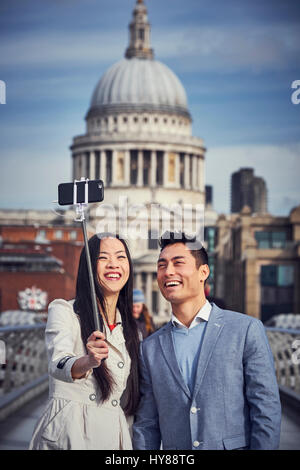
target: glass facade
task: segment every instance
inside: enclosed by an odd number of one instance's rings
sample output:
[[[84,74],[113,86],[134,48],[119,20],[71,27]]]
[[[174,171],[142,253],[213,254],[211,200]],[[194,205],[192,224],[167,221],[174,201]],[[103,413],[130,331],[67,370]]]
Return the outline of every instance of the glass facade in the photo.
[[[294,309],[294,304],[293,300],[294,296],[294,266],[290,265],[268,265],[266,266],[261,266],[260,284],[261,286],[261,320],[264,322],[275,315],[283,313],[293,313]]]
[[[258,244],[258,248],[261,249],[280,249],[285,247],[287,239],[286,232],[282,231],[256,231],[255,234],[255,238]]]

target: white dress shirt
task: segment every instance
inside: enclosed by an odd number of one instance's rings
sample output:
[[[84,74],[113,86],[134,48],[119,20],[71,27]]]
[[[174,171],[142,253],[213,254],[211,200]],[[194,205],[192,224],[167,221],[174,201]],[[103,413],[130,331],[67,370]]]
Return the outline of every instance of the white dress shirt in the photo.
[[[212,307],[210,303],[206,300],[206,301],[203,307],[202,307],[194,318],[191,324],[188,328],[188,329],[190,329],[194,327],[199,323],[203,321],[208,321],[211,311]],[[178,327],[179,328],[187,328],[175,315],[172,311],[172,316],[171,320],[174,326]]]

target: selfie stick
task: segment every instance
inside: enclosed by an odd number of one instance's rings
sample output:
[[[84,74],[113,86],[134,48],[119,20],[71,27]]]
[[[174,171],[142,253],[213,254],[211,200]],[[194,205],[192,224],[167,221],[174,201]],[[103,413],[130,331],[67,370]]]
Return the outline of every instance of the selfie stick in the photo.
[[[88,269],[90,288],[94,321],[95,330],[101,331],[97,304],[93,274],[90,255],[88,243],[87,230],[86,231],[85,209],[88,205],[88,183],[89,179],[82,177],[81,180],[74,180],[73,204],[75,205],[76,212],[77,218],[76,216],[75,221],[80,221],[82,225],[82,229],[83,231],[85,248],[87,265]],[[77,183],[85,180],[85,194],[84,203],[77,203]]]

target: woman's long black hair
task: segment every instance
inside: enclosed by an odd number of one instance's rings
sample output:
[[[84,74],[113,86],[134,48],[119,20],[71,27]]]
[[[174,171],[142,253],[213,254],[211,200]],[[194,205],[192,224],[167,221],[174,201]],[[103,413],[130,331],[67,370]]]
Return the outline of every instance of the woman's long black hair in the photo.
[[[138,370],[139,342],[137,328],[132,312],[133,300],[132,296],[133,286],[133,269],[131,257],[126,242],[117,235],[105,234],[96,234],[88,240],[96,294],[99,303],[101,307],[102,312],[107,320],[105,299],[97,275],[97,262],[99,255],[101,239],[107,237],[113,237],[119,239],[123,245],[129,262],[130,270],[128,281],[120,291],[117,306],[121,314],[124,338],[127,350],[131,359],[131,367],[124,396],[125,401],[122,405],[124,412],[127,416],[135,414],[139,399],[138,374]],[[76,297],[74,305],[74,312],[79,315],[80,319],[82,340],[86,344],[88,338],[95,329],[93,318],[92,302],[91,298],[88,271],[86,259],[85,246],[81,253],[77,277],[76,290]],[[111,394],[115,383],[108,368],[104,360],[99,367],[93,369],[95,377],[100,388],[103,402],[107,400]],[[104,332],[102,315],[99,315],[101,328]]]

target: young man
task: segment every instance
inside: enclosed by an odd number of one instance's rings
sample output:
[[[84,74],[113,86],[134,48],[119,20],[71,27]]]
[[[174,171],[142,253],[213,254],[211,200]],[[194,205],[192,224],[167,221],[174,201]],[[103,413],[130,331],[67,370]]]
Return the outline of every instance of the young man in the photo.
[[[258,319],[242,314],[218,308],[215,304],[209,304],[204,295],[204,284],[209,274],[207,254],[203,247],[197,247],[183,234],[175,234],[171,232],[161,238],[161,250],[157,266],[157,278],[160,290],[172,307],[172,318],[170,322],[141,343],[141,398],[133,429],[133,449],[159,449],[162,441],[163,449],[190,449],[194,450],[211,449],[277,449],[279,444],[281,415],[281,408],[272,355],[262,323]]]

